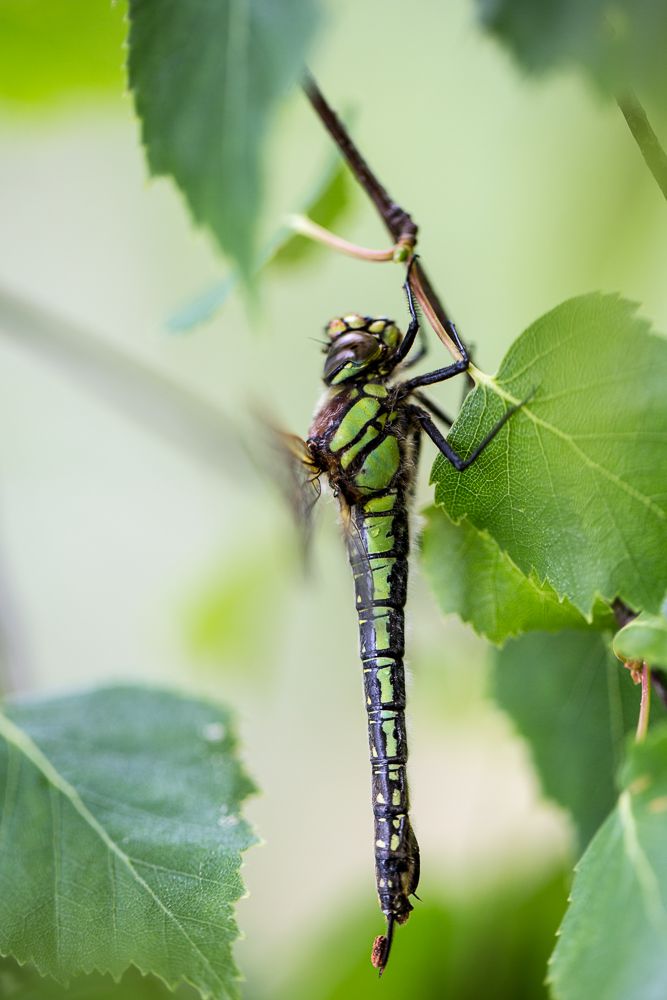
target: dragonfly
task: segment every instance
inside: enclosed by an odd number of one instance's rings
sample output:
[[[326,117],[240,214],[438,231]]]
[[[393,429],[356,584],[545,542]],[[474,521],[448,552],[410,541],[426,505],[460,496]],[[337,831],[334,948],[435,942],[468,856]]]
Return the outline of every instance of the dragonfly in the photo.
[[[409,506],[414,494],[421,439],[424,432],[459,473],[470,467],[522,403],[509,407],[468,457],[462,458],[448,442],[435,421],[451,426],[452,420],[420,390],[467,372],[471,359],[452,322],[445,329],[460,354],[459,359],[441,368],[403,380],[395,378],[399,371],[412,367],[424,356],[427,346],[416,309],[410,282],[411,258],[403,286],[411,319],[404,335],[392,319],[351,314],[332,319],[325,328],[324,395],[315,412],[306,441],[290,434],[288,444],[299,477],[300,519],[307,532],[324,476],[339,504],[350,566],[353,574],[369,738],[376,886],[379,903],[386,920],[386,932],[375,938],[370,961],[382,975],[389,958],[395,926],[405,923],[410,914],[420,875],[419,847],[411,824],[407,776],[406,697],[404,662],[404,614],[407,592],[409,545]]]

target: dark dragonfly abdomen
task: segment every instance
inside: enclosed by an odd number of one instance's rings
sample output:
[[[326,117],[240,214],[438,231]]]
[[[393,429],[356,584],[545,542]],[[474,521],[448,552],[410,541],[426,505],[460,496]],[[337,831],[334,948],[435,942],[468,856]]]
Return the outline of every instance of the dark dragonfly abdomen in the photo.
[[[419,849],[409,821],[409,801],[406,771],[407,747],[405,718],[404,619],[408,570],[409,531],[407,506],[413,486],[418,430],[413,427],[407,405],[394,406],[392,390],[384,379],[370,380],[329,390],[314,419],[308,444],[319,466],[325,470],[342,509],[350,563],[354,577],[371,758],[376,881],[381,908],[388,920],[388,938],[395,922],[404,923],[412,908],[408,897],[416,890],[419,876]],[[387,949],[389,941],[382,937],[377,947]]]

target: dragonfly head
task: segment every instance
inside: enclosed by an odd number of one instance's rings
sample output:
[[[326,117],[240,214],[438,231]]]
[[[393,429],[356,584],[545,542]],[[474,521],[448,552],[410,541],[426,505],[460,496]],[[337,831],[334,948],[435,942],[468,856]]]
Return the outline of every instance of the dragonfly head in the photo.
[[[326,385],[335,385],[347,381],[366,377],[370,374],[388,374],[393,367],[392,358],[402,338],[399,328],[390,319],[367,317],[352,313],[344,317],[332,319],[325,329],[328,339],[323,377]]]

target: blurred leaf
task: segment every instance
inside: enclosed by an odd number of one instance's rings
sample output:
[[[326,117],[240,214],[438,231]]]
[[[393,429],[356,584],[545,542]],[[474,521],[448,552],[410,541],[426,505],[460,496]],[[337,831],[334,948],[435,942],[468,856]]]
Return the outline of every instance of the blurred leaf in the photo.
[[[348,172],[344,162],[337,156],[330,159],[326,169],[319,178],[313,190],[302,206],[301,212],[325,227],[333,227],[345,215],[351,204],[351,190]],[[175,333],[186,332],[199,325],[210,320],[225,303],[237,286],[239,278],[237,272],[232,272],[219,282],[202,292],[175,312],[167,321],[168,330]],[[321,247],[314,241],[303,237],[287,226],[281,226],[260,254],[254,270],[255,275],[273,265],[282,266],[301,263]]]
[[[172,176],[183,192],[195,220],[211,229],[223,250],[232,256],[246,280],[253,274],[255,258],[255,231],[261,203],[260,154],[273,110],[279,100],[299,78],[316,19],[316,0],[190,0],[130,0],[129,77],[142,127],[142,134],[152,174]]]
[[[432,507],[425,512],[426,526],[422,538],[422,555],[427,576],[444,613],[456,613],[479,633],[500,646],[511,636],[528,631],[543,631],[554,632],[569,628],[590,628],[584,617],[565,598],[562,602],[548,584],[540,585],[534,574],[525,576],[488,533],[479,531],[464,519],[456,526],[440,508]],[[612,629],[614,624],[613,614],[607,606],[600,604],[596,609],[595,626],[600,629]]]
[[[272,666],[272,654],[284,609],[284,600],[287,594],[284,584],[284,572],[289,560],[282,544],[266,543],[258,545],[257,550],[249,560],[247,551],[233,559],[227,560],[225,571],[214,576],[189,603],[186,613],[186,633],[192,652],[199,658],[230,667],[247,675]],[[262,627],[258,628],[258,609],[261,609]]]
[[[43,977],[29,965],[20,966],[12,960],[0,958],[0,997],[4,1000],[197,1000],[199,994],[189,987],[183,985],[174,991],[153,977],[143,976],[135,969],[129,969],[117,983],[111,977],[96,974],[74,978],[66,988],[52,979]]]
[[[236,272],[231,272],[222,279],[209,287],[176,309],[166,320],[166,328],[171,333],[183,333],[211,320],[226,302],[238,285],[239,278]]]
[[[126,31],[125,4],[113,4],[108,0],[69,0],[55,4],[46,0],[2,0],[0,7],[0,101],[32,102],[56,99],[79,92],[112,91],[121,96],[125,87],[123,69],[123,43]]]
[[[663,101],[667,86],[667,5],[650,0],[565,0],[536,3],[532,0],[477,0],[481,19],[511,51],[523,69],[532,72],[543,72],[563,66],[580,66],[605,92],[614,95],[635,87]]]
[[[593,294],[566,301],[534,323],[510,348],[495,380],[481,375],[477,388],[469,395],[448,440],[465,457],[511,403],[529,399],[472,466],[461,474],[440,456],[431,474],[436,486],[436,500],[456,522],[465,515],[477,528],[488,531],[525,574],[533,573],[589,617],[597,598],[610,603],[617,596],[633,608],[657,611],[667,587],[667,497],[664,480],[664,450],[667,439],[667,342],[650,332],[648,323],[636,316],[636,306],[616,296]]]
[[[558,942],[550,963],[550,979],[555,1000],[591,1000],[594,996],[610,1000],[656,1000],[665,996],[667,977],[667,811],[667,728],[663,725],[648,736],[645,743],[633,746],[623,774],[623,788],[616,808],[592,842],[577,867],[569,907],[560,930]]]
[[[2,849],[0,853],[0,950],[65,983],[74,975],[96,971],[120,975],[133,963],[143,972],[160,976],[171,988],[186,979],[205,997],[235,997],[237,973],[231,955],[231,944],[238,935],[232,907],[244,892],[239,873],[242,852],[255,838],[239,814],[240,803],[254,789],[237,762],[228,712],[218,705],[165,692],[134,687],[114,687],[72,696],[12,703],[0,718],[0,785]]]
[[[618,657],[627,661],[638,660],[647,662],[651,665],[667,665],[667,618],[664,614],[656,615],[643,613],[630,622],[615,635],[613,642],[613,650]]]
[[[564,632],[559,635],[533,634],[511,641],[495,657],[493,679],[494,695],[499,705],[509,714],[517,729],[527,742],[545,794],[570,811],[577,829],[581,848],[586,845],[616,802],[615,776],[622,757],[625,735],[636,723],[639,711],[639,690],[633,685],[629,674],[608,651],[602,636],[591,632]]]
[[[315,943],[308,939],[298,941],[301,959],[292,977],[278,993],[272,991],[268,1000],[365,1000],[376,995],[384,1000],[424,1000],[446,996],[455,1000],[541,1000],[547,996],[544,978],[547,957],[552,947],[555,930],[566,903],[566,881],[560,873],[538,883],[500,889],[462,904],[449,901],[419,902],[407,925],[396,932],[390,963],[380,983],[370,964],[370,945],[381,921],[378,910],[369,908],[359,917],[355,897],[347,898],[336,924],[322,929]]]

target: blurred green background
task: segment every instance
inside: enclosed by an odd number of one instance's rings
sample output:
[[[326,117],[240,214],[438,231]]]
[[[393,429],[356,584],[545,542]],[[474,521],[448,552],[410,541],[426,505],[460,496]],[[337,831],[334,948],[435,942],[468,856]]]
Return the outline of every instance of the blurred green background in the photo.
[[[329,317],[352,310],[405,317],[399,270],[318,253],[300,267],[272,273],[261,286],[261,309],[251,323],[242,302],[234,298],[207,327],[177,336],[165,330],[169,315],[227,273],[208,238],[192,229],[179,195],[168,181],[148,182],[136,121],[122,78],[123,9],[99,0],[65,3],[71,15],[44,20],[44,2],[12,0],[0,11],[0,451],[0,588],[6,689],[44,691],[122,677],[210,692],[237,710],[246,765],[263,792],[247,808],[265,843],[248,854],[244,874],[250,893],[237,912],[245,937],[236,949],[251,998],[452,997],[540,997],[544,967],[564,904],[573,833],[563,813],[541,799],[525,748],[487,696],[488,646],[455,619],[442,620],[414,561],[408,627],[410,769],[414,822],[422,849],[422,903],[397,938],[392,965],[380,985],[368,965],[370,942],[383,926],[374,901],[367,747],[351,584],[331,502],[322,504],[313,574],[304,580],[289,513],[247,453],[262,455],[253,412],[259,406],[285,428],[304,434],[320,387],[320,330]],[[527,81],[497,44],[480,34],[470,1],[416,0],[411,4],[332,2],[311,65],[333,105],[355,110],[355,135],[385,184],[421,224],[421,254],[480,367],[493,372],[509,344],[533,319],[567,297],[601,288],[637,300],[659,330],[667,330],[664,203],[619,114],[573,72]],[[108,385],[78,366],[56,337],[21,337],[8,293],[64,317],[86,332],[90,347],[112,348],[221,412],[225,430],[206,450],[176,408],[157,417],[125,402],[126,380],[110,370]],[[305,101],[297,93],[278,116],[268,153],[265,236],[275,231],[284,213],[298,207],[328,156],[327,141]],[[343,235],[370,246],[384,245],[387,237],[359,195]],[[456,407],[461,386],[438,390],[444,407]],[[425,446],[420,495],[425,504],[431,451]],[[329,838],[331,812],[336,814],[336,842]],[[658,131],[666,121],[649,106]]]

